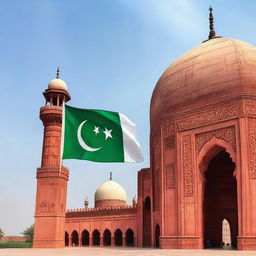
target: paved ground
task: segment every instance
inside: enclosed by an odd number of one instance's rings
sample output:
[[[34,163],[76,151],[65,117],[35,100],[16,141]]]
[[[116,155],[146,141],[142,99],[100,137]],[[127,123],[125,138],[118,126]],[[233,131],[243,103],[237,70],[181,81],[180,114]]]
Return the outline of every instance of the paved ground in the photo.
[[[256,251],[247,251],[225,250],[164,250],[156,249],[120,248],[65,248],[63,249],[0,249],[0,256],[72,256],[133,256],[139,255],[150,256],[195,256],[256,256]]]

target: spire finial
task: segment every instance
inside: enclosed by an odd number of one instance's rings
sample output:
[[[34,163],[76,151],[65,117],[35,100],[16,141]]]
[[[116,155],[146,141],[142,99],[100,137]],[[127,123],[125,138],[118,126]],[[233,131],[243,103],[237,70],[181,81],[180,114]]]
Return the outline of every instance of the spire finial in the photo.
[[[112,172],[110,172],[110,180],[112,180]]]
[[[59,73],[60,75],[59,67],[57,68],[56,79],[59,79]]]
[[[211,39],[216,37],[216,34],[214,28],[214,18],[212,12],[213,10],[211,6],[210,5],[209,11],[210,11],[209,15],[209,19],[210,25],[209,24],[210,30],[208,39]]]

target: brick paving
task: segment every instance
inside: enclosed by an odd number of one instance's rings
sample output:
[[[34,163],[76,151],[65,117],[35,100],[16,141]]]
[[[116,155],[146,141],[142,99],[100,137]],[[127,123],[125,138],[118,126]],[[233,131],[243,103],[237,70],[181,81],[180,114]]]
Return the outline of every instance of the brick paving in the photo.
[[[15,249],[0,249],[0,256],[72,256],[109,256],[134,256],[138,255],[153,256],[199,256],[256,256],[256,251],[248,251],[226,250],[169,250],[132,248],[97,248],[75,248],[53,249],[33,249],[29,248]]]

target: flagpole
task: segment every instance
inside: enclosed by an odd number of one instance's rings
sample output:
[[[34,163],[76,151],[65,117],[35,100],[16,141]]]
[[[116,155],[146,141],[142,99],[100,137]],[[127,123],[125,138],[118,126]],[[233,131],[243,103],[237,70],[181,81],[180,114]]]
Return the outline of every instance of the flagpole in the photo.
[[[62,164],[62,160],[64,139],[65,123],[65,103],[63,100],[62,107],[62,121],[61,136],[60,151],[60,165],[59,165],[60,167],[59,174],[61,174]]]

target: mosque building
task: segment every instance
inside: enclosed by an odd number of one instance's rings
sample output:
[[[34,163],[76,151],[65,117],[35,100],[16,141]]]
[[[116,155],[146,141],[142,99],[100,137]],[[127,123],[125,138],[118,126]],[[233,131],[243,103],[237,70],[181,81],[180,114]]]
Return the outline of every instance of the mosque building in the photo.
[[[158,81],[152,95],[150,109],[150,167],[138,171],[137,198],[132,205],[128,205],[124,189],[111,178],[99,187],[95,193],[95,208],[87,208],[88,202],[85,202],[85,208],[66,211],[67,184],[69,177],[69,169],[60,165],[60,151],[63,103],[71,100],[66,85],[59,77],[51,81],[44,93],[46,104],[40,110],[40,117],[44,126],[44,134],[41,167],[37,169],[37,193],[36,197],[34,247],[53,248],[68,246],[119,246],[158,247],[166,249],[200,249],[208,247],[220,247],[224,244],[240,250],[256,250],[256,70],[256,47],[244,41],[217,36],[214,30],[212,11],[210,8],[210,31],[209,38],[180,57],[169,66]]]

